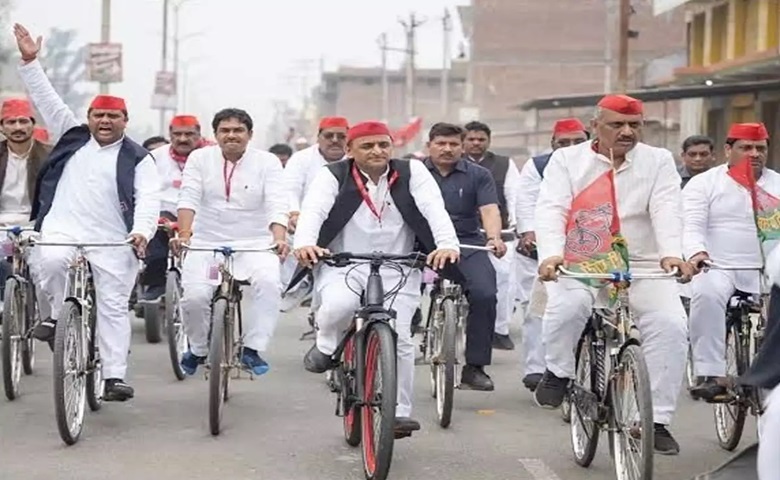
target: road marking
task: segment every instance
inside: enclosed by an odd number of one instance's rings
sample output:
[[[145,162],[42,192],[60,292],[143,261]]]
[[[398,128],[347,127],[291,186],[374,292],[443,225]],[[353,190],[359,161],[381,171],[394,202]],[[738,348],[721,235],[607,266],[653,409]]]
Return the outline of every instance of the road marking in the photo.
[[[527,458],[518,460],[528,472],[532,476],[533,480],[561,480],[542,460],[535,458]]]

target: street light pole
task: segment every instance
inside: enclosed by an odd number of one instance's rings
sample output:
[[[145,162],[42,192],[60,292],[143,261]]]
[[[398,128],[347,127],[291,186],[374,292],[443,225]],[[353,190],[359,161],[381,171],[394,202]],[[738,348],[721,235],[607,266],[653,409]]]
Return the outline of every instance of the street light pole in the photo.
[[[379,44],[381,52],[381,85],[382,91],[381,114],[382,121],[386,123],[390,123],[389,112],[389,89],[388,66],[388,53],[387,34],[382,32],[379,39]]]
[[[102,0],[101,17],[101,43],[110,43],[111,19],[111,0]],[[99,92],[104,95],[109,93],[109,83],[105,82],[101,82],[99,86]]]
[[[449,111],[449,62],[451,58],[451,44],[451,30],[452,28],[449,10],[445,8],[445,13],[443,19],[443,54],[441,76],[441,102],[442,118],[447,119]]]
[[[619,49],[619,61],[618,80],[620,92],[625,93],[628,89],[629,52],[629,23],[631,12],[630,0],[620,0],[620,26]]]
[[[161,66],[160,71],[164,73],[167,69],[168,32],[169,0],[163,0],[163,26],[162,39]],[[166,128],[166,108],[160,108],[159,118],[160,126],[160,134],[165,136]]]
[[[416,19],[414,12],[410,13],[409,21],[401,20],[400,22],[404,27],[406,31],[407,54],[406,71],[406,110],[407,120],[410,121],[415,115],[416,98],[415,85],[416,70],[415,66],[416,48],[415,40],[416,36],[416,29],[420,27],[424,22]]]

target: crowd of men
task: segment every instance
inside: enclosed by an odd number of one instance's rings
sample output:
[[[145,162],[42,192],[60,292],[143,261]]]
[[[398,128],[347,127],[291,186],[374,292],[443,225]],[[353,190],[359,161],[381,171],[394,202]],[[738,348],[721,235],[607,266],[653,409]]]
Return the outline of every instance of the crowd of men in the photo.
[[[145,261],[143,302],[158,302],[163,295],[168,248],[181,255],[185,247],[255,247],[273,244],[274,252],[238,253],[235,276],[249,280],[242,363],[258,376],[271,368],[264,356],[279,315],[282,289],[297,284],[296,265],[309,270],[315,286],[311,309],[316,319],[316,341],[303,359],[305,370],[321,374],[331,369],[339,334],[360,302],[353,292],[366,286],[368,267],[356,267],[345,284],[345,271],[319,262],[327,252],[425,252],[431,267],[462,284],[468,298],[467,340],[460,387],[483,391],[495,389],[487,370],[493,349],[514,349],[509,330],[518,298],[523,321],[524,383],[541,407],[559,408],[574,374],[574,346],[601,291],[577,281],[556,276],[570,246],[568,224],[578,196],[600,178],[610,178],[616,226],[627,242],[631,269],[678,271],[680,283],[692,282],[685,291],[674,281],[636,281],[631,287],[631,304],[641,334],[653,392],[655,450],[662,454],[678,454],[680,447],[669,431],[686,365],[689,324],[697,382],[691,393],[712,402],[728,401],[732,392],[725,365],[725,314],[727,301],[737,291],[760,293],[757,271],[701,271],[704,260],[737,265],[765,265],[772,280],[779,278],[780,261],[770,241],[762,245],[755,221],[756,193],[780,203],[780,175],[766,167],[769,136],[762,124],[734,124],[722,149],[726,162],[714,167],[720,148],[709,137],[693,136],[683,142],[679,171],[671,152],[642,143],[643,104],[622,94],[604,96],[588,129],[578,118],[562,119],[555,124],[549,152],[519,164],[490,150],[491,132],[489,125],[436,123],[428,133],[425,158],[394,159],[391,133],[385,124],[371,121],[351,124],[343,117],[322,118],[315,144],[295,150],[281,143],[263,151],[250,147],[254,124],[248,112],[230,107],[217,113],[210,124],[217,144],[204,141],[201,121],[191,115],[178,115],[170,122],[169,139],[155,136],[140,145],[124,134],[130,116],[123,99],[106,95],[94,97],[83,125],[57,95],[37,58],[41,46],[21,24],[14,27],[22,62],[18,70],[30,98],[7,100],[0,110],[0,126],[6,138],[0,146],[0,225],[33,224],[44,240],[119,242],[132,239],[133,250],[88,250],[96,287],[99,340],[108,401],[125,401],[135,393],[125,380],[130,339],[127,304],[137,278],[140,257]],[[421,428],[412,415],[414,360],[413,333],[419,330],[422,273],[389,271],[381,273],[389,286],[408,276],[393,303],[397,313],[398,385],[397,433],[408,435]],[[191,347],[180,363],[190,376],[207,360],[210,299],[219,280],[217,259],[205,252],[188,252],[184,258],[182,278],[185,328]],[[780,329],[775,309],[771,309],[764,347],[741,382],[770,390],[762,423],[761,479],[777,478],[780,467]],[[37,339],[51,343],[65,289],[66,273],[75,248],[47,246],[34,248],[30,261],[41,298],[41,322],[34,332]],[[177,237],[156,228],[159,215],[179,223]],[[513,228],[518,235],[511,241],[502,240],[502,230]],[[680,299],[681,292],[690,298],[690,319]],[[492,252],[460,248],[467,245],[491,247]],[[35,124],[34,105],[48,131]],[[734,173],[744,171],[751,184]]]

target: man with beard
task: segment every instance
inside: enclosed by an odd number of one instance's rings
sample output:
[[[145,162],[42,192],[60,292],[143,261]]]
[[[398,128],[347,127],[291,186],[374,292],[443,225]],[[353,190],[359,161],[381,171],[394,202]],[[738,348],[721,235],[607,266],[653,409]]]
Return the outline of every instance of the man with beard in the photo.
[[[162,186],[161,197],[161,209],[160,216],[171,221],[176,221],[177,204],[182,181],[182,174],[189,156],[193,151],[206,145],[201,135],[201,127],[197,117],[189,115],[178,115],[173,117],[169,125],[170,145],[166,144],[150,151],[155,160]],[[140,283],[146,287],[140,303],[158,303],[165,292],[169,236],[168,232],[161,229],[157,231],[154,237],[149,243],[145,260],[146,266]]]
[[[54,89],[37,58],[43,38],[34,40],[23,26],[15,24],[14,31],[22,61],[18,71],[31,98],[57,142],[38,178],[30,214],[43,241],[117,243],[131,240],[136,254],[129,248],[88,249],[87,255],[92,271],[96,293],[97,333],[105,385],[104,400],[109,401],[126,401],[134,396],[134,389],[124,381],[131,338],[131,326],[127,311],[128,301],[138,273],[138,256],[143,256],[147,242],[154,234],[160,209],[160,182],[154,162],[148,151],[125,135],[128,117],[124,99],[101,94],[93,99],[87,113],[87,125],[81,124]],[[33,253],[42,291],[52,307],[52,319],[36,326],[34,337],[51,343],[68,279],[68,269],[76,254],[76,248],[67,246],[37,246]]]
[[[491,141],[491,130],[486,124],[474,121],[465,125],[466,133],[464,147],[466,158],[488,169],[491,173],[496,184],[496,190],[502,225],[502,229],[507,229],[516,222],[515,211],[519,173],[515,162],[509,157],[498,155],[489,150]],[[507,254],[500,258],[493,256],[489,256],[497,275],[496,281],[498,294],[498,301],[495,328],[492,344],[493,348],[504,350],[514,350],[515,346],[509,335],[509,330],[514,310],[515,279],[514,256],[514,242],[510,242],[507,246]]]

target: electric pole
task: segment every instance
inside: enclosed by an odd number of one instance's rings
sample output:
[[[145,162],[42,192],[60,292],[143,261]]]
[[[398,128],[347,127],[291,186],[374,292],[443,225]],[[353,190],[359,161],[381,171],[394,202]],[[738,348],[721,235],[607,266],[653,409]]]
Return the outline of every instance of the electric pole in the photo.
[[[162,40],[161,63],[160,72],[167,72],[168,28],[169,0],[163,0],[163,23]],[[160,128],[160,134],[165,136],[166,128],[166,109],[161,105],[159,116]]]
[[[406,50],[407,55],[406,70],[406,111],[407,121],[411,120],[415,115],[416,98],[415,97],[415,81],[416,71],[415,67],[416,47],[415,41],[416,33],[416,29],[422,25],[425,21],[416,19],[414,12],[411,12],[408,21],[404,20],[399,21],[405,27],[407,47]]]
[[[101,19],[101,43],[106,44],[110,42],[111,20],[111,0],[102,0]],[[99,92],[104,95],[109,93],[109,83],[105,82],[101,82],[99,85]]]
[[[615,27],[615,0],[605,0],[606,15],[604,55],[604,92],[608,93],[612,92],[613,78],[613,62]]]
[[[619,55],[618,80],[618,87],[621,93],[627,92],[628,88],[629,54],[629,39],[631,35],[630,28],[630,17],[632,10],[629,0],[620,0]]]
[[[444,18],[442,18],[443,30],[443,54],[441,74],[441,102],[442,118],[447,120],[449,111],[449,64],[451,57],[451,33],[452,27],[449,9],[445,8]]]
[[[387,35],[386,33],[382,33],[379,38],[379,44],[381,52],[381,85],[382,89],[381,110],[381,118],[383,122],[388,123],[390,122],[389,113],[389,90],[388,67],[388,52]]]

